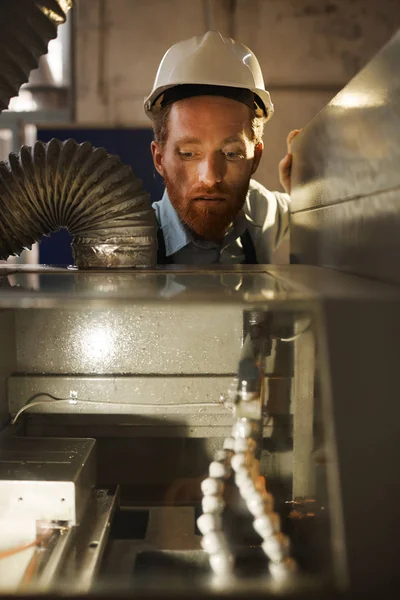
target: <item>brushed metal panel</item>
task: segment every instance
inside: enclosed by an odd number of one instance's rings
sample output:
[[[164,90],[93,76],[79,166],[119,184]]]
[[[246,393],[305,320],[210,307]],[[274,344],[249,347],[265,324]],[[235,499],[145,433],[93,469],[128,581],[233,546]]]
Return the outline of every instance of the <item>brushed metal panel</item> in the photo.
[[[348,272],[389,282],[400,283],[400,266],[399,262],[400,250],[400,187],[399,190],[387,192],[364,198],[356,199],[340,204],[297,213],[292,216],[293,228],[295,233],[292,237],[292,254],[299,263],[314,263]]]
[[[197,431],[206,431],[209,436],[215,428],[224,428],[224,432],[228,435],[233,422],[232,409],[224,406],[220,400],[220,395],[228,390],[233,377],[149,377],[145,378],[129,377],[88,378],[72,377],[39,377],[11,377],[8,385],[11,413],[15,414],[33,396],[42,392],[47,392],[57,397],[68,398],[73,390],[76,394],[77,404],[71,405],[67,402],[47,401],[51,398],[43,397],[43,404],[33,407],[32,414],[59,415],[59,423],[62,427],[67,428],[66,415],[76,416],[75,425],[85,426],[84,435],[98,435],[99,429],[129,437],[138,435],[137,428],[145,428],[145,435],[150,435],[150,428],[158,427],[163,430],[180,429],[186,435],[198,435]]]
[[[114,415],[72,415],[68,414],[58,415],[46,413],[39,414],[30,414],[25,423],[27,434],[34,436],[60,436],[83,437],[89,434],[96,437],[97,441],[107,438],[124,439],[135,439],[142,438],[151,439],[151,445],[156,438],[170,439],[177,438],[225,438],[231,435],[232,427],[232,416],[214,418],[212,424],[198,424],[193,417],[184,419],[163,419],[127,417],[116,419]],[[271,416],[264,418],[263,437],[270,437],[276,429],[276,420]]]
[[[225,395],[232,382],[232,377],[98,377],[12,376],[8,382],[9,407],[12,416],[33,397],[44,392],[59,398],[68,398],[73,390],[78,401],[73,406],[67,402],[51,401],[50,397],[42,396],[43,403],[28,410],[24,415],[29,415],[28,431],[37,431],[33,435],[56,435],[84,437],[88,435],[99,437],[187,437],[230,436],[233,420],[232,409],[224,405],[220,399],[221,394]],[[274,377],[266,378],[267,408],[265,435],[271,434],[272,415],[291,413],[290,393],[291,377]]]
[[[369,196],[381,191],[394,189],[400,186],[400,172],[399,168],[400,152],[398,137],[400,126],[400,80],[397,75],[400,58],[400,31],[391,40],[372,60],[307,126],[299,135],[293,144],[292,195],[292,211],[297,212],[312,207],[326,205],[362,196]]]
[[[22,407],[36,394],[49,393],[58,398],[70,398],[72,391],[77,400],[77,405],[54,401],[47,397],[37,398],[44,400],[43,404],[33,408],[34,412],[60,413],[135,415],[161,417],[185,415],[191,413],[198,413],[200,404],[205,404],[210,417],[229,413],[220,400],[220,394],[226,393],[232,381],[232,376],[228,375],[221,377],[149,376],[145,377],[135,376],[102,377],[30,376],[13,376],[8,379],[9,408],[13,414]]]
[[[18,371],[36,373],[86,373],[96,374],[125,373],[151,374],[182,373],[190,374],[209,373],[215,374],[235,372],[240,351],[242,331],[242,311],[239,307],[208,305],[169,307],[136,304],[132,306],[116,307],[101,311],[46,310],[34,312],[30,310],[20,311],[16,315],[17,361]]]

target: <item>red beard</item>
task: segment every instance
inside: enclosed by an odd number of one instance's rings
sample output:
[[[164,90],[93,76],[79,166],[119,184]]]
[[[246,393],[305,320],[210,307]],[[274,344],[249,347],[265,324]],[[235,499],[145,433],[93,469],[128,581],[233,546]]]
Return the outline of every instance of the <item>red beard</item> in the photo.
[[[222,185],[218,185],[212,188],[200,187],[192,192],[189,198],[183,197],[176,182],[164,176],[165,184],[169,198],[178,215],[182,222],[190,228],[197,236],[209,241],[218,241],[222,240],[227,229],[239,211],[243,206],[245,201],[249,184],[249,180],[240,189],[236,189],[234,194]],[[219,196],[224,199],[206,206],[197,202],[196,198],[200,198],[205,195],[210,195]]]

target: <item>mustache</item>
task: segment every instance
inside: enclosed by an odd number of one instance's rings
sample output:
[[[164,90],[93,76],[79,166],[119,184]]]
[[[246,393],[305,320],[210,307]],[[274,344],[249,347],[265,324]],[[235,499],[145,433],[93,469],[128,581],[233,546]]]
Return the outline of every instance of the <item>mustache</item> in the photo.
[[[229,195],[230,190],[223,185],[214,186],[210,187],[202,186],[194,189],[190,191],[189,197],[193,199],[204,196],[216,196],[220,195],[227,196]]]
[[[224,183],[219,183],[213,186],[205,186],[200,184],[199,186],[194,188],[185,194],[186,198],[190,201],[203,196],[209,196],[207,195],[230,197],[232,192]],[[168,188],[170,189],[176,186],[177,182],[175,177],[170,177],[165,174],[163,178],[168,192]]]

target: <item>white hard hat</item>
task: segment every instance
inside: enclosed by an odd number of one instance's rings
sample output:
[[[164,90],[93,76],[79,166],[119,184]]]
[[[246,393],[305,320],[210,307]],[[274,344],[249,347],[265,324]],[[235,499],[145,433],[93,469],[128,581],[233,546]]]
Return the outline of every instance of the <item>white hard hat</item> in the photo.
[[[196,36],[173,45],[165,54],[159,66],[152,91],[145,101],[144,108],[149,117],[162,107],[162,95],[166,90],[183,85],[190,85],[213,86],[248,90],[254,93],[262,102],[262,114],[266,121],[271,118],[274,110],[269,93],[265,88],[261,69],[257,59],[250,49],[244,45],[230,38],[222,36],[219,32],[209,31],[203,36]]]

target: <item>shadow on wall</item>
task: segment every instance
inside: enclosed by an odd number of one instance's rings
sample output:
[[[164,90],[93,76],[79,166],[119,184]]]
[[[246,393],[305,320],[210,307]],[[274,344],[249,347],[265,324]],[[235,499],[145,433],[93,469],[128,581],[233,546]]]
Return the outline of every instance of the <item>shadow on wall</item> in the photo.
[[[37,128],[37,139],[47,143],[54,137],[62,141],[72,138],[81,143],[88,141],[94,146],[106,148],[108,153],[118,155],[123,163],[131,166],[133,173],[143,181],[143,186],[150,195],[152,202],[160,199],[164,188],[162,179],[156,172],[153,166],[150,148],[150,144],[153,138],[153,134],[150,128],[137,129],[127,128],[85,128],[60,127],[56,128]],[[71,237],[67,230],[63,229],[48,237],[42,236],[39,247],[39,263],[44,264],[63,265],[72,264]]]

